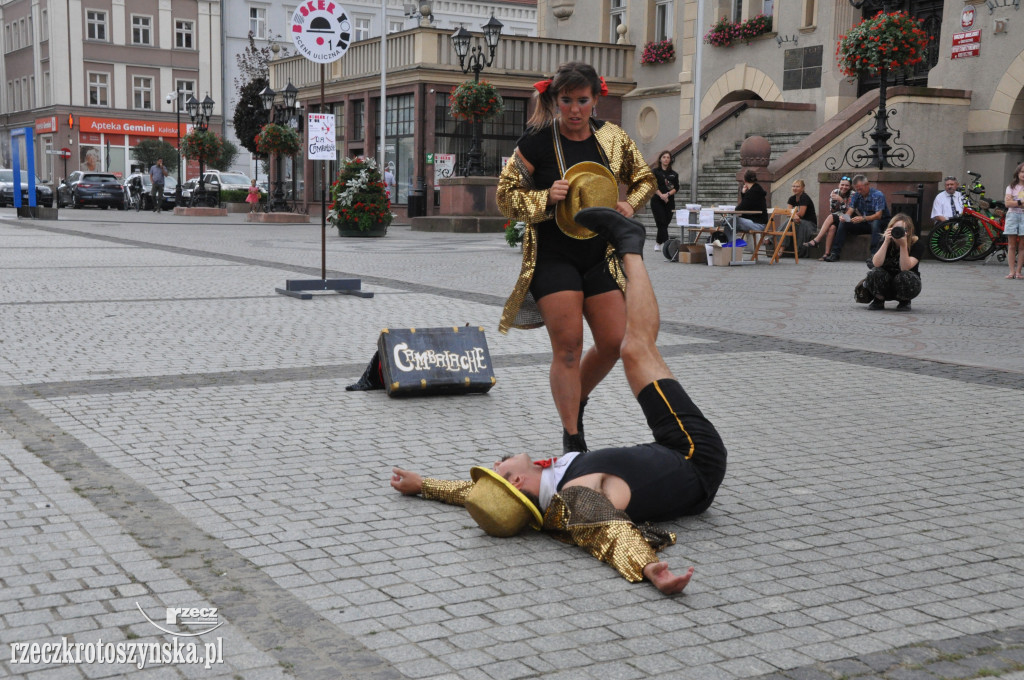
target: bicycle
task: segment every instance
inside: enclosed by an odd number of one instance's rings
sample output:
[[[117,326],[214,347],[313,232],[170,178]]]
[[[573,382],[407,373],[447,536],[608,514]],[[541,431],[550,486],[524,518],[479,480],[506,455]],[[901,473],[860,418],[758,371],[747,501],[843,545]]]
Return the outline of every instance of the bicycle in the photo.
[[[219,196],[219,191],[215,191],[206,189],[199,189],[197,186],[192,192],[189,201],[189,207],[209,207],[214,208],[218,207],[220,203]]]
[[[1006,247],[1002,224],[1003,216],[998,213],[1001,202],[991,201],[984,196],[985,188],[978,173],[967,171],[975,179],[971,186],[961,185],[961,190],[964,200],[964,211],[959,215],[934,226],[928,241],[929,249],[939,261],[950,262],[961,260],[978,260],[987,257],[997,249]],[[975,210],[972,195],[976,196],[978,205],[989,214]]]

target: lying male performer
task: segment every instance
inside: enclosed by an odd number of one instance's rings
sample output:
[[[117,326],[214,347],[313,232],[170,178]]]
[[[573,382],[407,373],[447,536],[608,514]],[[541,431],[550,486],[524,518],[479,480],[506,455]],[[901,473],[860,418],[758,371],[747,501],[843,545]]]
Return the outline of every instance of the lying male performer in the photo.
[[[660,322],[658,305],[641,255],[646,234],[643,226],[607,208],[587,208],[576,214],[576,221],[608,239],[619,254],[628,283],[625,294],[626,328],[620,351],[626,377],[654,435],[655,443],[567,454],[557,459],[533,462],[525,452],[494,463],[495,474],[483,468],[472,468],[473,481],[455,482],[427,478],[400,468],[394,468],[390,484],[401,493],[468,507],[476,522],[493,535],[513,535],[530,523],[554,534],[557,538],[580,546],[617,569],[631,583],[647,578],[664,594],[682,592],[692,576],[693,566],[683,576],[673,574],[654,551],[675,542],[675,536],[640,523],[697,514],[709,507],[726,472],[726,450],[717,432],[675,380],[655,345]],[[518,515],[504,525],[510,513]]]

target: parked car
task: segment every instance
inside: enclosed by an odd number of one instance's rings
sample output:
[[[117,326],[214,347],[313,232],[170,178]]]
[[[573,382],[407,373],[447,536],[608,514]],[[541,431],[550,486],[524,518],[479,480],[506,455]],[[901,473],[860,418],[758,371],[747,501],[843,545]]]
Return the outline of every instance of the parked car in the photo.
[[[105,209],[109,207],[123,208],[125,201],[124,190],[117,177],[110,173],[103,173],[84,171],[74,171],[58,186],[57,195],[58,208],[70,205],[76,209],[88,205],[95,205]]]
[[[125,197],[125,207],[128,207],[128,191],[134,185],[136,191],[141,191],[143,202],[141,209],[146,210],[154,209],[151,202],[152,190],[152,183],[149,174],[139,172],[129,175],[123,182]],[[172,211],[175,206],[177,181],[173,176],[167,175],[165,181],[163,199],[160,209]]]
[[[14,171],[10,169],[0,169],[0,207],[14,204]],[[39,207],[53,207],[53,191],[51,187],[43,183],[39,178],[35,176],[36,196],[36,202]],[[27,171],[21,170],[21,189],[22,205],[26,207],[29,205],[28,183],[29,178]]]
[[[221,190],[242,190],[247,191],[251,185],[251,179],[243,173],[235,172],[226,172],[214,170],[209,170],[203,173],[203,179],[205,184],[212,185],[219,185]],[[209,187],[212,189],[217,187]]]

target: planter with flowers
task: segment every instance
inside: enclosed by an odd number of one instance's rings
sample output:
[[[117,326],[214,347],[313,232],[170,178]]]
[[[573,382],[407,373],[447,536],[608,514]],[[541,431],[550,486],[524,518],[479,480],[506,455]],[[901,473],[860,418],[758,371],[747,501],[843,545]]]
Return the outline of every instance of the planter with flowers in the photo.
[[[452,91],[449,98],[450,112],[454,118],[473,122],[478,121],[485,121],[500,115],[504,112],[504,103],[501,96],[493,85],[485,81],[478,82],[466,81],[456,86]]]
[[[704,43],[721,47],[729,47],[741,40],[749,45],[753,39],[772,32],[772,17],[761,14],[741,23],[733,23],[723,16],[714,24],[704,36]]]
[[[526,222],[520,222],[509,219],[504,226],[504,231],[506,243],[513,248],[521,245],[526,226]]]
[[[836,56],[840,72],[854,80],[862,75],[880,75],[884,83],[888,71],[912,72],[914,67],[925,58],[929,43],[929,36],[921,27],[921,20],[912,18],[904,11],[890,13],[880,12],[873,17],[865,19],[855,26],[845,35],[840,37],[836,51]]]
[[[674,44],[671,39],[646,43],[641,55],[640,62],[643,65],[648,65],[663,64],[673,62],[675,58]]]
[[[331,202],[327,216],[330,223],[338,229],[339,236],[348,237],[383,237],[393,218],[385,185],[376,163],[372,158],[359,157],[354,159],[345,159],[344,163],[331,187]]]

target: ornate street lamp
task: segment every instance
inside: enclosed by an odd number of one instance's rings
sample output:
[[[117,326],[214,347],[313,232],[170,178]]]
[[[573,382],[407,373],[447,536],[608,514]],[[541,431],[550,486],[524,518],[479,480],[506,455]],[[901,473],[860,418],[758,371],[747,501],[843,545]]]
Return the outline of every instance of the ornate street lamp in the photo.
[[[186,108],[194,129],[203,132],[207,131],[215,102],[207,94],[202,102],[196,99],[194,95],[190,95],[186,103]],[[205,188],[204,179],[204,159],[201,155],[199,159],[200,166],[199,185],[198,189],[201,195],[204,195]]]
[[[268,121],[278,125],[290,125],[295,115],[296,107],[296,100],[299,90],[289,81],[287,85],[281,92],[283,103],[276,103],[277,93],[269,85],[259,93],[264,113]],[[275,153],[275,172],[274,189],[271,202],[268,207],[268,211],[288,211],[289,207],[285,199],[281,166],[281,157],[280,153]]]
[[[180,134],[180,116],[182,105],[181,97],[184,91],[179,90],[166,94],[166,99],[167,103],[171,103],[173,99],[176,112],[176,125],[177,147],[177,184],[175,188],[175,206],[181,206],[182,176],[182,160],[180,148],[181,137]]]
[[[482,27],[486,46],[486,56],[484,46],[475,43],[471,47],[472,35],[461,26],[450,38],[453,48],[458,56],[461,70],[465,74],[472,70],[474,74],[474,83],[478,83],[480,74],[485,68],[492,65],[497,46],[500,40],[503,24],[492,15],[488,22]],[[479,119],[473,119],[472,140],[466,176],[478,176],[484,174],[481,165],[481,145],[482,123]]]

